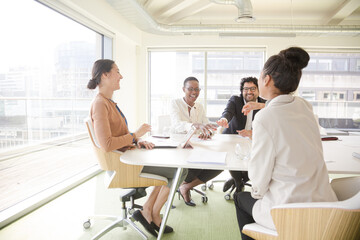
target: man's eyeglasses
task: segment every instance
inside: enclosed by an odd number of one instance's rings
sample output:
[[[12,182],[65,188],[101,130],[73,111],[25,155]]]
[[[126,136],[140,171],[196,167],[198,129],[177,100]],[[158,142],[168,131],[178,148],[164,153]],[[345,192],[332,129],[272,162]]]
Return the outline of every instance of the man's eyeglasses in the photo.
[[[191,88],[186,88],[188,91],[193,92],[191,91],[200,92],[201,90],[201,88],[195,88],[189,87]]]
[[[246,92],[250,90],[252,92],[253,92],[258,88],[254,87],[249,87],[251,88],[244,87],[246,88],[242,88],[244,89],[242,90]]]

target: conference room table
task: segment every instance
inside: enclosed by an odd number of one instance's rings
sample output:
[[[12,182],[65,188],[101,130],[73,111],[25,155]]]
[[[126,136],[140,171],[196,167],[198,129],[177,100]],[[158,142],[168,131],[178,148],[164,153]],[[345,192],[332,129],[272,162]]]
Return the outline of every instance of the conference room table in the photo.
[[[138,149],[127,151],[120,156],[120,161],[127,164],[148,166],[171,167],[177,169],[170,191],[166,208],[162,221],[157,239],[161,239],[169,214],[176,191],[176,187],[179,183],[180,177],[184,168],[214,169],[227,170],[234,170],[247,171],[247,167],[248,161],[243,159],[235,149],[237,144],[241,146],[246,146],[251,140],[242,137],[238,135],[230,134],[215,134],[210,140],[201,140],[195,135],[191,140],[192,149],[187,148],[185,149],[180,146],[176,148],[158,148],[150,150],[142,149]],[[329,173],[340,174],[360,174],[360,160],[352,155],[353,152],[360,153],[360,136],[338,136],[340,140],[330,141],[323,141],[324,159]],[[222,162],[211,162],[211,154],[217,155],[214,153],[223,153],[224,158]],[[180,143],[184,141],[185,135],[175,134],[168,141],[176,142]],[[189,161],[195,152],[202,158],[197,162],[191,162]],[[160,140],[149,137],[146,140],[155,142]]]

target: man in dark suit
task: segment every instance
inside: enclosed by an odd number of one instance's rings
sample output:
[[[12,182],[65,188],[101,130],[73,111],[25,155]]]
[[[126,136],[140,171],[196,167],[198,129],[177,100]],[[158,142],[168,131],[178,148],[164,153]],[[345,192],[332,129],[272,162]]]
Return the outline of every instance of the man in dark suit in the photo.
[[[264,107],[266,101],[259,97],[258,82],[257,78],[253,77],[242,78],[240,85],[240,96],[232,96],[229,100],[225,109],[221,117],[217,122],[218,125],[225,128],[222,134],[238,134],[244,137],[252,138],[252,131],[251,129],[252,121],[259,109]],[[248,175],[246,171],[230,171],[232,178],[225,182],[223,190],[224,192],[228,190],[231,186],[235,184],[237,192],[242,191],[245,183],[249,180]],[[244,111],[243,109],[244,105],[250,106],[250,109],[256,109],[258,110]]]

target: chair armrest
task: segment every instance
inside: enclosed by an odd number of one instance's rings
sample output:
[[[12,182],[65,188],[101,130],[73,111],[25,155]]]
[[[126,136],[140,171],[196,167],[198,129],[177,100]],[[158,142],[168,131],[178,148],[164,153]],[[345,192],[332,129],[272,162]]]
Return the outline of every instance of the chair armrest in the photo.
[[[344,201],[342,200],[348,199],[352,197],[357,193],[360,191],[360,176],[357,176],[353,177],[349,177],[334,179],[331,182],[331,186],[336,194],[339,201]]]
[[[147,178],[152,179],[163,181],[167,183],[168,183],[168,179],[162,176],[154,174],[146,173],[140,173],[140,175],[139,176],[143,178]]]
[[[244,226],[242,232],[247,235],[255,239],[260,240],[268,240],[277,239],[278,235],[276,231],[274,230],[269,229],[260,225],[256,223],[252,223]]]
[[[291,203],[278,205],[273,207],[272,209],[278,209],[299,208],[326,208],[347,209],[360,209],[360,191],[352,197],[348,199],[343,201],[327,202],[317,202],[297,203]]]

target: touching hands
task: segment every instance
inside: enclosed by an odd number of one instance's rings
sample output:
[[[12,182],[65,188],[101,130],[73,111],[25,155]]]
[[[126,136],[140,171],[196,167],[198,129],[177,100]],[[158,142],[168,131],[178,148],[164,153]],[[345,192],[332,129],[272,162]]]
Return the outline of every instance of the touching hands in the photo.
[[[264,103],[254,102],[248,102],[243,106],[242,111],[242,112],[245,116],[246,115],[251,112],[250,111],[264,108],[265,106],[265,104]]]
[[[215,122],[220,126],[226,128],[228,128],[229,127],[228,122],[226,118],[222,118],[217,121]]]
[[[148,132],[152,131],[151,130],[151,125],[147,124],[143,124],[134,132],[136,137],[139,138],[141,137]]]
[[[252,130],[248,130],[242,129],[244,130],[237,130],[237,133],[242,136],[245,137],[250,137],[248,138],[252,139]]]
[[[140,139],[137,143],[138,148],[139,148],[143,147],[147,149],[151,149],[154,148],[155,145],[152,143],[147,141],[141,140]]]

